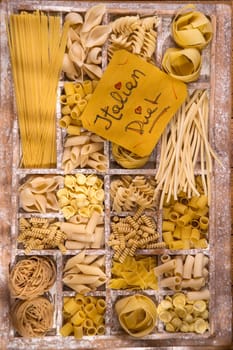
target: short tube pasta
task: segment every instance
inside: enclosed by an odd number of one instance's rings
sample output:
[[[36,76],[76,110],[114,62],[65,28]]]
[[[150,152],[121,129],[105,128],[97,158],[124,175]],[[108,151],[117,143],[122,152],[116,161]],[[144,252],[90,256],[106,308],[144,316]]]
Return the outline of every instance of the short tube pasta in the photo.
[[[158,276],[164,273],[174,269],[176,265],[176,261],[173,259],[171,260],[170,260],[163,264],[159,265],[154,268],[154,272],[156,276]]]
[[[193,256],[189,255],[188,255],[186,259],[184,264],[183,277],[185,279],[190,279],[192,275],[192,272],[195,259]]]

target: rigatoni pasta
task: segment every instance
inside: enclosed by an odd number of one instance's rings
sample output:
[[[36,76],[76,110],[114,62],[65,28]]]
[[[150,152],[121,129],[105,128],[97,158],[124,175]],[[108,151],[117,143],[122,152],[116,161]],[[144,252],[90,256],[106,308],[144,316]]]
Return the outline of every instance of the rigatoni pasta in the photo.
[[[171,257],[163,262],[163,255],[160,259],[162,263],[157,265],[159,266],[154,267],[154,272],[155,276],[159,277],[158,283],[160,288],[168,288],[172,290],[178,291],[184,289],[192,290],[196,291],[200,290],[207,285],[208,277],[208,257],[201,252],[200,252],[195,255],[176,255]]]

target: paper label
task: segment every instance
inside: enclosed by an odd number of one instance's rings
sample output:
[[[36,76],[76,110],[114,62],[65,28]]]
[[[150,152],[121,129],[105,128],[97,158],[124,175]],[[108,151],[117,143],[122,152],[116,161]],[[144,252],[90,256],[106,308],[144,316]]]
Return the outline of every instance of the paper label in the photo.
[[[82,123],[85,128],[123,147],[140,156],[145,156],[150,154],[158,141],[163,131],[170,120],[185,99],[187,94],[187,88],[184,83],[171,77],[153,65],[148,63],[142,59],[124,50],[120,50],[115,53],[97,86],[89,102],[82,115]]]

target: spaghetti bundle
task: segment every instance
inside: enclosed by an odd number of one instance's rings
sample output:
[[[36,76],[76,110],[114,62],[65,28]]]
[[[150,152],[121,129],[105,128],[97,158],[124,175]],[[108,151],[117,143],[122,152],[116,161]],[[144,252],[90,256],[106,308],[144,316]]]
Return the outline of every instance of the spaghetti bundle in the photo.
[[[56,106],[57,88],[63,60],[67,36],[68,23],[64,25],[62,34],[60,28],[60,18],[57,16],[48,16],[38,11],[34,13],[23,12],[19,14],[12,14],[7,25],[8,38],[13,74],[18,117],[22,151],[22,155],[21,166],[27,168],[48,168],[56,166],[56,120],[55,116]]]
[[[12,320],[14,327],[22,337],[38,337],[43,336],[51,329],[53,320],[53,306],[48,299],[42,297],[38,297],[33,299],[29,300],[22,301],[22,300],[16,302],[13,307],[11,311]]]
[[[51,288],[54,283],[56,279],[56,269],[55,264],[50,258],[33,256],[32,257],[18,261],[11,271],[9,278],[9,288],[11,292],[12,297],[23,299],[30,299],[42,295]]]

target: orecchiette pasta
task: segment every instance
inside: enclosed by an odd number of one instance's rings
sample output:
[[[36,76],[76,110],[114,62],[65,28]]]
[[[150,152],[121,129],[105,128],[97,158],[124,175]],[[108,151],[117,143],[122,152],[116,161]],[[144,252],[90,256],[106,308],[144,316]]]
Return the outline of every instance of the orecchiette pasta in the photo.
[[[159,304],[157,308],[158,318],[164,323],[166,332],[186,332],[184,333],[193,332],[202,334],[209,330],[208,313],[208,302],[202,297],[201,292],[190,292],[186,295],[179,292],[170,297],[171,296],[166,296]],[[192,299],[196,301],[191,304],[188,295],[190,293],[197,293],[199,297],[198,299]]]
[[[64,187],[57,191],[58,202],[60,206],[62,212],[66,220],[68,220],[73,216],[77,214],[87,217],[91,217],[94,212],[102,213],[103,211],[104,192],[103,187],[103,180],[95,175],[91,175],[78,174],[74,175],[66,175],[64,178]]]

